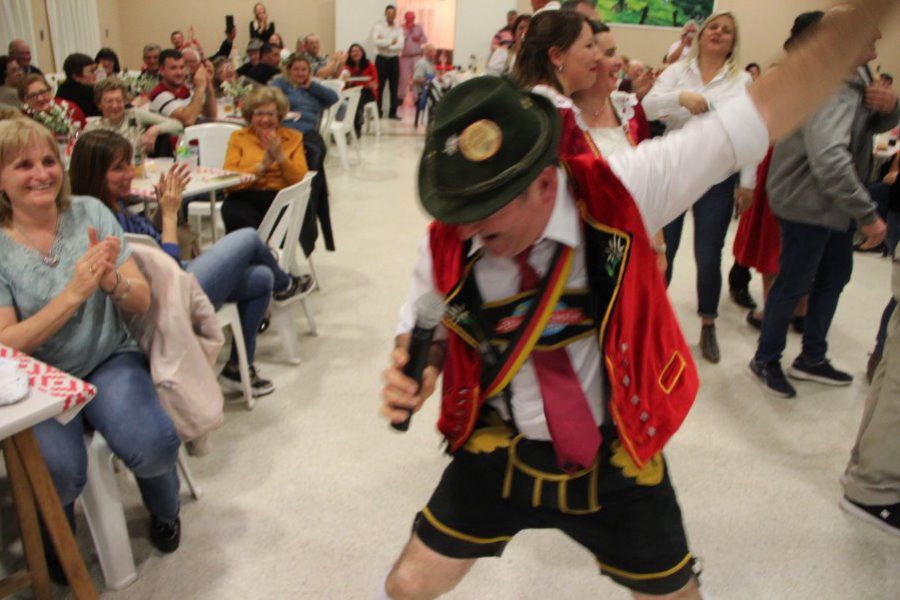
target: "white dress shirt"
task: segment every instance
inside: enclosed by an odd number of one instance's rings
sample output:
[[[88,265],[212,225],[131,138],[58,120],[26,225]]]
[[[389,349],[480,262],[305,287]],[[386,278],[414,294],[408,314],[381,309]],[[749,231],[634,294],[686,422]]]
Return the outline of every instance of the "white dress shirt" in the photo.
[[[403,28],[396,23],[393,25],[389,25],[386,20],[381,20],[374,25],[372,34],[377,50],[377,55],[388,57],[399,57],[404,47],[404,37]]]
[[[641,101],[648,120],[660,120],[665,122],[667,134],[681,128],[694,116],[678,102],[682,91],[696,92],[704,97],[712,110],[722,103],[746,90],[752,82],[751,76],[746,71],[729,72],[727,65],[721,69],[709,83],[704,84],[697,58],[674,63],[662,72],[651,90]],[[741,170],[741,187],[754,189],[756,180],[756,165],[749,165]]]
[[[666,137],[646,141],[634,148],[628,148],[606,158],[612,170],[630,192],[641,212],[646,230],[654,233],[682,213],[707,189],[742,165],[758,163],[767,151],[769,143],[767,127],[745,91]],[[582,227],[566,173],[560,167],[556,201],[548,224],[529,256],[529,262],[541,276],[547,273],[556,242],[576,247],[574,263],[567,284],[568,288],[584,287],[587,283]],[[516,424],[527,438],[539,440],[550,440],[543,409],[543,404],[532,363],[529,358],[511,382],[512,404]],[[600,351],[593,336],[569,344],[566,349],[597,424],[602,423],[604,390]],[[499,300],[519,293],[520,270],[513,259],[494,257],[487,253],[475,264],[474,275],[484,302]],[[415,326],[415,301],[423,294],[434,289],[429,238],[426,234],[419,246],[419,254],[406,300],[400,310],[397,334],[408,333]],[[437,339],[446,339],[447,331],[439,326]],[[507,418],[506,407],[497,401],[497,409]],[[473,252],[482,246],[476,236],[472,245]]]

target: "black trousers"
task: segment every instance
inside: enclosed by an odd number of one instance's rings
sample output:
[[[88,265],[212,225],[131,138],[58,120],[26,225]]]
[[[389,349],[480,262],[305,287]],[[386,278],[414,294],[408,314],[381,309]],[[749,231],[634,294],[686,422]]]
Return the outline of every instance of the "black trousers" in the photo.
[[[376,67],[379,79],[379,96],[383,101],[385,86],[390,82],[390,94],[389,117],[396,117],[398,104],[398,92],[400,68],[400,61],[399,57],[389,57],[378,55],[376,58]],[[379,114],[381,114],[381,103],[379,103]]]
[[[330,251],[335,250],[332,228],[330,219],[329,198],[328,188],[324,165],[327,148],[325,141],[317,131],[310,131],[304,134],[304,145],[309,169],[318,172],[312,182],[309,202],[300,233],[300,242],[305,255],[309,256],[314,250],[319,233],[319,227],[321,227],[326,249]]]
[[[231,232],[245,227],[258,228],[277,194],[275,190],[240,190],[229,193],[222,206],[222,216],[226,231]]]

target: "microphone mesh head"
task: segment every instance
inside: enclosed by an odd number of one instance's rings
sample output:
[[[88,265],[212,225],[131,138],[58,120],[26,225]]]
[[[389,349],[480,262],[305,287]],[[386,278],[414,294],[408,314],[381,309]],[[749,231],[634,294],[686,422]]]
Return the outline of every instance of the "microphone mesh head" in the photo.
[[[417,325],[423,328],[428,329],[434,328],[443,318],[446,308],[444,300],[441,296],[434,292],[428,292],[419,297],[416,303],[416,321]]]

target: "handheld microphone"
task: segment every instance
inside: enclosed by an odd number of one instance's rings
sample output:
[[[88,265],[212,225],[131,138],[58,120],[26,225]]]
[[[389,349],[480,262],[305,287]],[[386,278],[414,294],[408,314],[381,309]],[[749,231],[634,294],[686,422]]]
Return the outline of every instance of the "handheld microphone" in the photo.
[[[420,388],[423,372],[427,364],[436,326],[443,320],[445,305],[443,298],[434,292],[429,292],[422,295],[416,302],[416,322],[411,334],[408,350],[409,359],[403,370],[404,375],[416,381]],[[398,431],[404,432],[408,430],[412,414],[410,410],[407,416],[401,423],[391,423],[391,427]]]

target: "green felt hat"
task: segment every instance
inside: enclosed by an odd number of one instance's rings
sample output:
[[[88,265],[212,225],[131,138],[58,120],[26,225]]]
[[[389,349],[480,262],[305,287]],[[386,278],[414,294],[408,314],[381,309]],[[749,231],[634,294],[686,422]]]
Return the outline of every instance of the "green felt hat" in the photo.
[[[420,199],[425,210],[437,220],[451,224],[469,223],[481,220],[495,213],[524,192],[545,167],[556,163],[560,132],[558,113],[552,102],[543,96],[521,90],[506,78],[481,76],[462,83],[448,92],[435,107],[419,169],[418,184]]]

